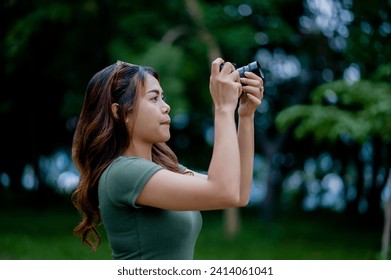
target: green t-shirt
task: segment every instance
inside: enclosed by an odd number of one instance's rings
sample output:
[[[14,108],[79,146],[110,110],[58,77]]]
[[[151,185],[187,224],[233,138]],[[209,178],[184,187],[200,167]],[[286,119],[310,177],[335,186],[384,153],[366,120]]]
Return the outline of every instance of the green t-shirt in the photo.
[[[159,260],[168,259],[193,259],[194,247],[202,225],[202,219],[199,211],[173,211],[150,207],[137,205],[136,200],[147,182],[155,172],[159,171],[163,167],[145,159],[121,156],[112,162],[102,174],[99,183],[99,206],[103,222],[112,251],[112,259],[155,259]]]

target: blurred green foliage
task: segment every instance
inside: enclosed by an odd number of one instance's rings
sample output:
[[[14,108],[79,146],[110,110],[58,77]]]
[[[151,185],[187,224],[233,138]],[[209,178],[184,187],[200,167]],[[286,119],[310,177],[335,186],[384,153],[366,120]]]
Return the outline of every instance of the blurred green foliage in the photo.
[[[361,80],[352,84],[341,80],[319,86],[311,93],[311,104],[305,105],[298,105],[292,106],[280,112],[276,120],[278,127],[282,129],[289,125],[299,123],[295,130],[295,134],[298,138],[302,138],[308,135],[314,135],[314,139],[319,142],[326,141],[336,142],[341,136],[350,138],[362,143],[373,137],[378,137],[387,143],[391,143],[391,86],[389,82]]]

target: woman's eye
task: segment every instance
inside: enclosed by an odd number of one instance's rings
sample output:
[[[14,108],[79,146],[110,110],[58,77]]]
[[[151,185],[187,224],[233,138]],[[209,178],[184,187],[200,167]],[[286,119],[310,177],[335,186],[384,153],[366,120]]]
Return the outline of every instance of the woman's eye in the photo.
[[[159,101],[159,100],[160,97],[163,101],[167,100],[165,99],[167,98],[163,95],[161,95],[161,97],[158,96],[160,95],[157,95],[151,98],[152,101]]]

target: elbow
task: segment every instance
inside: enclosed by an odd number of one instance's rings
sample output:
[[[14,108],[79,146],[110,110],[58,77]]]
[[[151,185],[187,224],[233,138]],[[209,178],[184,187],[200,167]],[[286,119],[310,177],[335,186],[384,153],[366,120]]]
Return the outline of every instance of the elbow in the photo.
[[[238,206],[242,204],[240,197],[240,192],[237,190],[240,188],[236,188],[235,185],[232,185],[231,191],[228,191],[224,192],[224,199],[223,197],[224,203],[224,208],[228,208],[239,207],[241,206]]]
[[[248,184],[244,184],[241,189],[240,193],[240,197],[238,202],[238,206],[236,207],[244,207],[248,205],[250,200],[251,180]]]
[[[234,208],[241,207],[238,205],[242,204],[240,202],[240,197],[237,195],[233,196],[227,201],[227,208]]]
[[[247,206],[249,202],[249,199],[242,199],[241,200],[240,195],[234,195],[227,198],[226,203],[226,208],[238,208]]]
[[[215,209],[219,209],[232,208],[237,207],[242,204],[241,200],[240,189],[240,184],[239,179],[236,183],[236,180],[225,180],[224,182],[220,182],[219,184],[214,185],[213,189],[215,190],[213,195],[212,196],[213,202]]]
[[[234,207],[236,208],[248,206],[250,197],[249,194],[244,196],[240,194],[240,190],[236,192],[231,194],[227,199],[228,205],[229,203],[228,207]]]
[[[244,198],[246,199],[240,199],[238,204],[237,207],[243,207],[247,206],[249,202],[249,198]]]

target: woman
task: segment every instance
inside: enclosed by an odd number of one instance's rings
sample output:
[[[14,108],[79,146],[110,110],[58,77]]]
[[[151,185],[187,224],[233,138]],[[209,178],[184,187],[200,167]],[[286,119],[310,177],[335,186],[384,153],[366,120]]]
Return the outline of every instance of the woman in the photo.
[[[254,113],[263,96],[263,80],[256,75],[247,71],[242,79],[231,63],[224,63],[223,59],[217,58],[212,63],[209,89],[214,103],[215,135],[213,152],[207,176],[190,170],[179,164],[176,155],[165,143],[170,137],[170,107],[164,100],[164,96],[157,73],[151,68],[134,65],[119,61],[95,74],[88,84],[84,103],[75,132],[72,151],[73,159],[80,173],[80,183],[73,195],[74,204],[83,214],[82,221],[73,231],[77,235],[94,250],[99,246],[100,238],[97,227],[102,221],[105,228],[112,251],[112,259],[192,259],[195,245],[202,224],[200,210],[219,209],[244,206],[248,203],[253,167],[254,145]],[[234,116],[238,103],[239,122],[237,131]]]

